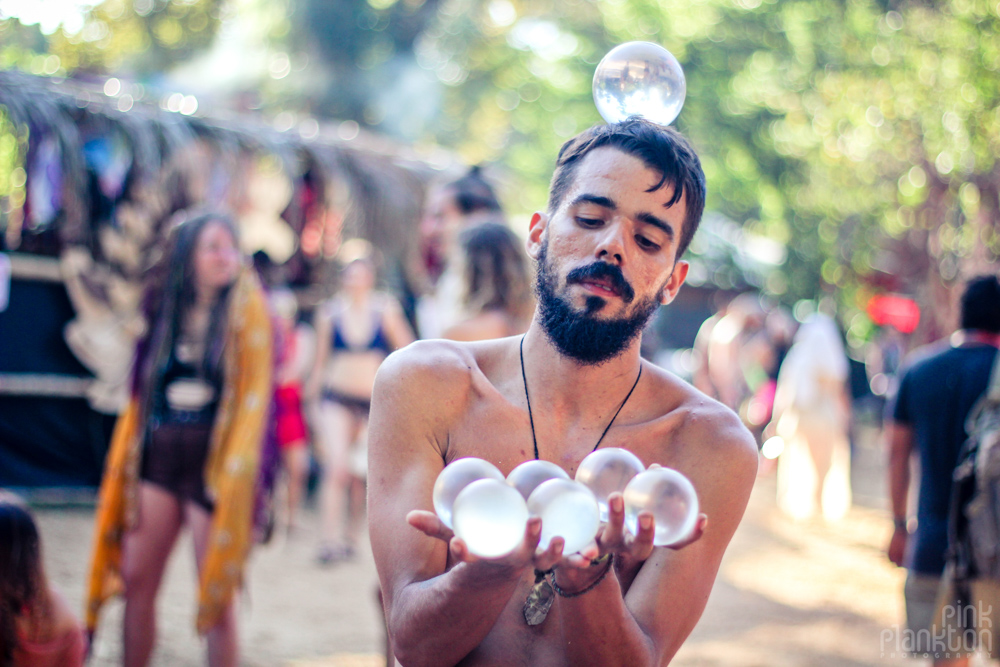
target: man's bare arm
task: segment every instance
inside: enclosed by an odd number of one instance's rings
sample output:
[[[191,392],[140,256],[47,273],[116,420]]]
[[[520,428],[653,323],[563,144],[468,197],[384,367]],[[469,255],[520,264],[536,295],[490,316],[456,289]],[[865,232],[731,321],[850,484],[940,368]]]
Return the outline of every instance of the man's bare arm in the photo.
[[[489,633],[529,567],[540,535],[540,521],[531,522],[524,545],[510,558],[499,562],[460,562],[447,571],[449,541],[425,534],[434,516],[417,513],[409,518],[420,530],[408,524],[407,515],[414,509],[431,510],[433,483],[444,465],[450,423],[464,408],[470,389],[469,363],[452,343],[418,342],[391,356],[379,371],[374,389],[369,441],[369,522],[372,545],[386,606],[386,618],[396,655],[405,665],[454,665],[480,644]],[[452,541],[452,548],[462,548],[461,542]]]
[[[686,427],[677,436],[692,447],[704,448],[708,455],[697,468],[685,470],[697,488],[702,509],[708,516],[708,525],[701,539],[679,550],[658,547],[642,565],[624,597],[616,577],[609,576],[593,590],[579,597],[559,599],[561,624],[569,663],[575,665],[625,666],[664,665],[670,661],[694,627],[704,610],[724,552],[743,515],[756,476],[757,450],[753,439],[731,412],[713,403],[710,407],[697,409]]]
[[[888,475],[891,509],[893,517],[904,521],[896,523],[887,551],[888,559],[898,566],[902,566],[908,537],[905,522],[910,481],[910,459],[913,448],[913,431],[911,427],[900,422],[891,421],[887,423],[886,435],[889,451]]]

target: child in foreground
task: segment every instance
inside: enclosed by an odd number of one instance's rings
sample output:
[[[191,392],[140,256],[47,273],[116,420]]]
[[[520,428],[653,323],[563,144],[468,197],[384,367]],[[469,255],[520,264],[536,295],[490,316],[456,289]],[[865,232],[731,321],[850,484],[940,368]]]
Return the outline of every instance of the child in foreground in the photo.
[[[78,667],[83,665],[86,652],[86,640],[81,625],[65,601],[50,584],[45,575],[41,555],[39,533],[31,515],[17,497],[0,491],[0,667]]]

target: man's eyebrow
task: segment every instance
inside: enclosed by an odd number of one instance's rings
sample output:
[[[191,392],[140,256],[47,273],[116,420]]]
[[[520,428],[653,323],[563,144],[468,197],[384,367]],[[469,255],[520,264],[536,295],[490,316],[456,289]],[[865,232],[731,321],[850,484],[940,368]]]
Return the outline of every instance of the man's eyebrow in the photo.
[[[617,204],[611,199],[604,196],[588,194],[585,193],[578,196],[571,202],[570,206],[573,207],[583,204],[588,203],[612,210],[617,210]],[[672,240],[676,237],[672,225],[661,219],[649,213],[645,212],[637,215],[637,219],[642,222],[656,227],[661,230]]]
[[[637,219],[645,223],[656,227],[663,231],[672,241],[674,239],[675,233],[672,225],[664,221],[649,213],[641,213],[637,215]]]
[[[588,194],[581,194],[572,201],[570,205],[572,207],[580,205],[580,204],[589,203],[612,210],[617,210],[617,205],[613,200],[607,197],[603,196]]]

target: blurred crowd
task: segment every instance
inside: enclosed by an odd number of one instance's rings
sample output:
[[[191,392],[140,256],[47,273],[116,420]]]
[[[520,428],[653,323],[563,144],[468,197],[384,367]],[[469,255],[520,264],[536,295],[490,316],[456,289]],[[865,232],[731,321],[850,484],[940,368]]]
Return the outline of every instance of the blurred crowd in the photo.
[[[757,438],[766,461],[778,459],[778,507],[797,519],[820,515],[830,520],[844,517],[851,503],[849,437],[851,417],[851,398],[849,394],[849,362],[841,334],[827,302],[815,309],[804,303],[797,318],[785,307],[767,304],[758,294],[748,292],[734,297],[700,327],[695,343],[695,366],[692,380],[696,387],[736,411]]]

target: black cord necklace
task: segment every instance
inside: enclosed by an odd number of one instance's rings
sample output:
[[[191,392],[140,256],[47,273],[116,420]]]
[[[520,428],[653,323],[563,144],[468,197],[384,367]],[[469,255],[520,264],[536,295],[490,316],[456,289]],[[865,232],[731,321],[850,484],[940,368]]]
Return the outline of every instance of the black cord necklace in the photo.
[[[537,626],[544,621],[554,601],[558,588],[554,586],[554,568],[546,571],[535,569],[535,583],[523,606],[522,613],[526,623],[530,626]],[[520,360],[525,393],[532,433],[535,460],[539,460],[539,453],[526,377],[523,352],[524,335],[520,342]],[[642,375],[642,366],[640,362],[639,372],[635,381],[630,390],[600,436],[592,451],[596,451],[619,414],[633,393]],[[576,596],[589,591],[603,580],[607,573],[613,566],[609,565],[605,571],[587,588],[582,591],[569,594],[561,592],[566,597]],[[548,581],[551,575],[553,577],[552,582]]]
[[[526,377],[523,353],[524,335],[520,342],[520,360],[525,394],[529,415],[529,420],[532,432],[535,461],[539,459],[539,453],[532,412]],[[637,386],[642,374],[642,366],[640,362],[639,372],[633,385],[628,393],[600,436],[592,451],[596,451],[619,414],[631,396]]]

